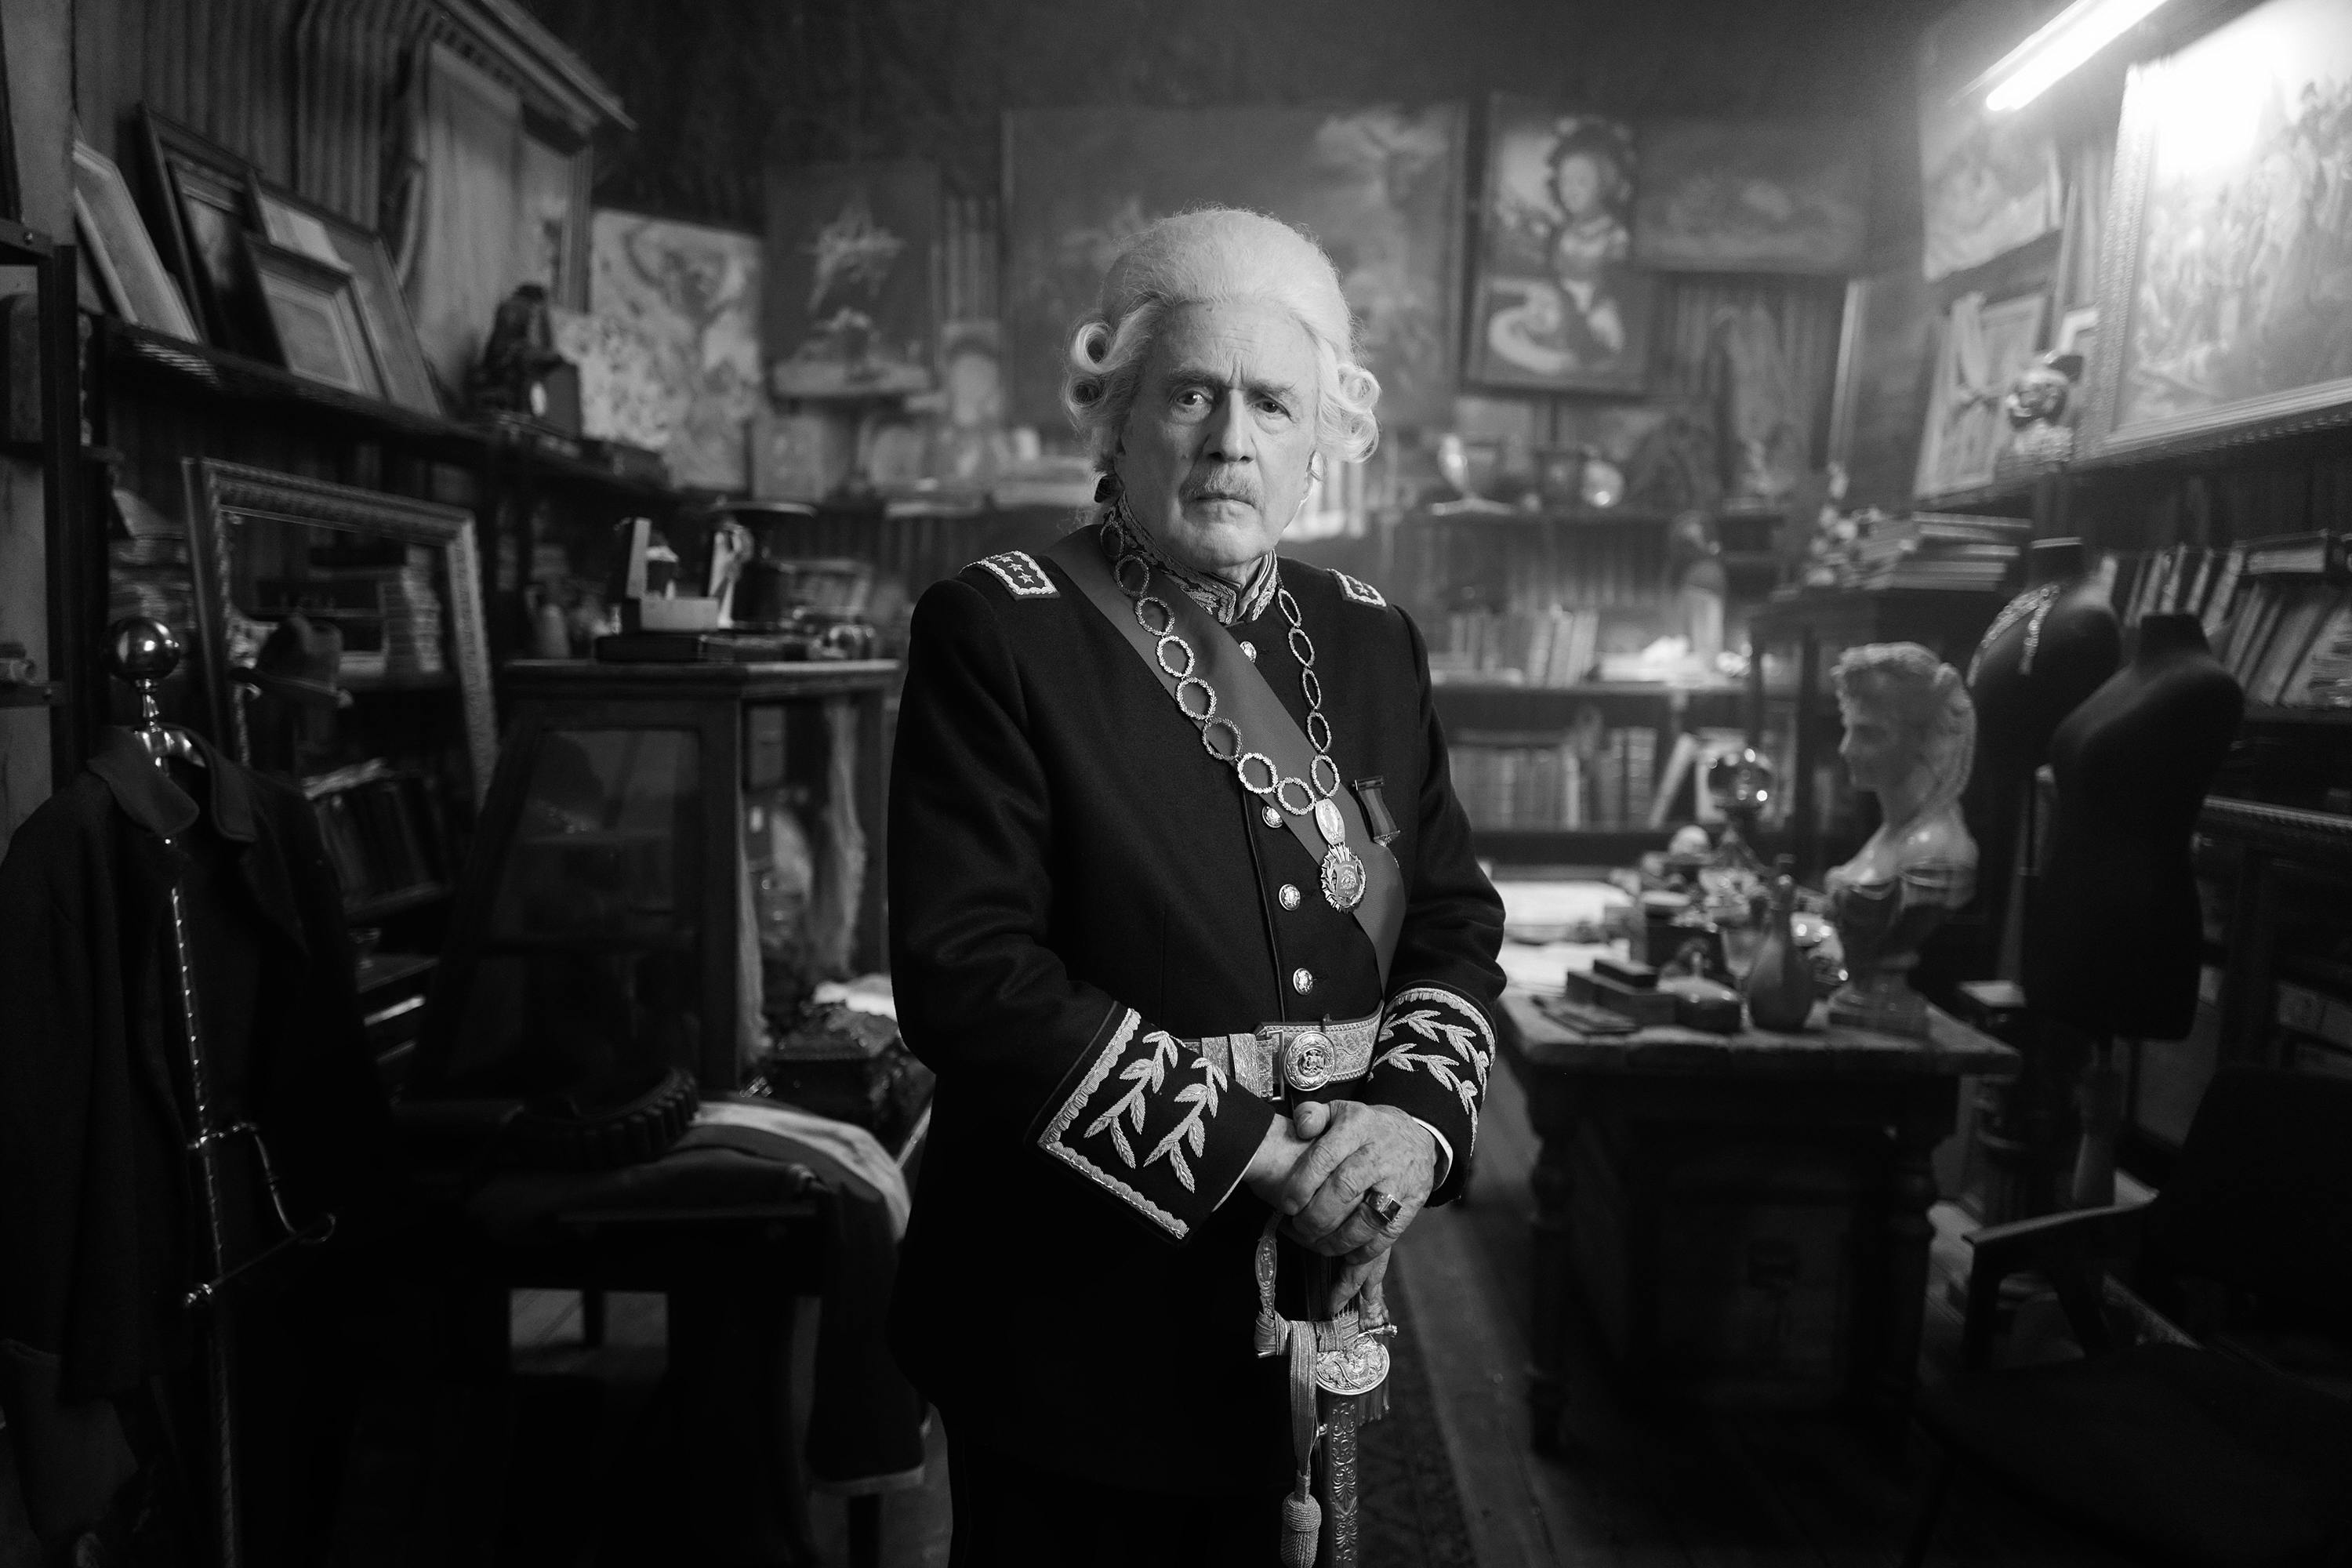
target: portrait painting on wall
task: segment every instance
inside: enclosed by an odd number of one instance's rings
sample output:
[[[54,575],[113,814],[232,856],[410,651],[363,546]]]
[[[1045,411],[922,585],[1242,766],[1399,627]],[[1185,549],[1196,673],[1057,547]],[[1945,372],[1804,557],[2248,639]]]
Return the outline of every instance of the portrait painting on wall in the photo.
[[[2331,409],[2352,415],[2352,10],[2336,0],[2272,0],[2133,75],[2126,92],[2099,292],[2098,336],[2086,429],[2100,452],[2171,447]]]
[[[1468,379],[1488,385],[1550,390],[1639,391],[1646,371],[1652,297],[1651,279],[1631,268],[1636,154],[1632,129],[1620,121],[1565,112],[1544,101],[1497,95],[1491,110],[1485,198],[1467,355]]]
[[[933,355],[932,255],[939,226],[939,182],[936,165],[915,160],[772,168],[768,178],[767,282],[761,320],[772,392],[785,398],[851,397],[925,391],[931,385]]]
[[[2048,299],[2038,292],[1988,305],[1973,292],[1952,302],[1938,347],[1914,487],[1917,498],[1943,497],[1993,483],[1998,458],[2010,436],[2001,401],[2014,377],[2034,361]]]
[[[1380,415],[1385,426],[1451,425],[1465,116],[1456,106],[1409,110],[1378,105],[1330,110],[1260,108],[1188,110],[1096,108],[1007,112],[1005,119],[1006,341],[1012,353],[1008,418],[1056,434],[1069,428],[1058,397],[1064,352],[1083,312],[1094,306],[1107,265],[1129,237],[1157,217],[1205,205],[1232,205],[1269,214],[1310,234],[1331,258],[1359,328],[1361,360],[1381,380]]]
[[[675,484],[739,493],[749,488],[749,424],[762,397],[759,321],[761,240],[755,235],[614,210],[598,210],[591,217],[591,312],[633,328],[653,345],[655,383],[667,411],[668,439],[664,453]]]
[[[2002,47],[1970,34],[1992,26],[1995,33],[2034,25],[2023,19],[2031,5],[1956,7],[1928,30],[1921,44],[1919,60],[1919,122],[1924,230],[1923,275],[1931,280],[1976,267],[2062,227],[2063,187],[2056,142],[2045,118],[1990,112],[1982,93],[1964,89]]]
[[[1855,122],[1664,121],[1642,124],[1640,139],[1641,178],[1634,206],[1633,259],[1644,267],[1682,270],[1846,274],[1859,262],[1866,239],[1870,169],[1870,141]]]

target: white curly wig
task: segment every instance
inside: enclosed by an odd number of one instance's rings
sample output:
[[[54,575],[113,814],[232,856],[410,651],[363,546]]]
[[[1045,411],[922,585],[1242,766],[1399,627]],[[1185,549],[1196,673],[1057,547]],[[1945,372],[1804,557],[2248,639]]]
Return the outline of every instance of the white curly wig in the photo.
[[[1207,208],[1163,217],[1137,234],[1111,263],[1096,309],[1080,323],[1071,342],[1063,385],[1063,402],[1098,468],[1108,471],[1160,323],[1171,309],[1187,304],[1247,300],[1268,302],[1288,312],[1310,334],[1320,367],[1318,448],[1329,460],[1361,461],[1376,448],[1379,432],[1373,410],[1381,389],[1375,375],[1356,362],[1352,321],[1333,264],[1315,242],[1277,219],[1237,208]]]

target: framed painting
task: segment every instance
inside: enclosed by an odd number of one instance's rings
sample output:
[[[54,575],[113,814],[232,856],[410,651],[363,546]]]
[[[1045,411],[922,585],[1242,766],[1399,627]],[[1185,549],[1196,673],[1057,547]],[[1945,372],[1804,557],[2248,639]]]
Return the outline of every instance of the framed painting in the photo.
[[[193,317],[152,241],[119,167],[88,144],[76,141],[71,153],[76,221],[91,250],[93,265],[115,310],[127,321],[193,342],[203,341]]]
[[[1641,176],[1633,223],[1633,260],[1659,269],[1845,275],[1862,259],[1867,231],[1871,140],[1861,124],[1834,121],[1664,121],[1641,125]]]
[[[2352,10],[2338,0],[2269,0],[2165,58],[2136,68],[2127,83],[2098,287],[2097,352],[2089,357],[2090,392],[2083,433],[2092,459],[2176,452],[2285,429],[2352,424],[2352,335],[2343,326],[2352,291],[2352,213],[2344,171],[2352,161]]]
[[[243,234],[261,228],[254,168],[246,161],[184,126],[142,107],[140,124],[147,167],[150,215],[166,262],[178,279],[210,342],[257,357],[266,353],[269,335],[241,250]]]
[[[665,456],[674,482],[683,486],[740,494],[750,489],[750,426],[761,401],[761,288],[763,241],[756,235],[622,211],[598,210],[591,217],[590,307],[595,315],[632,326],[653,345],[655,384],[667,408]]]
[[[275,333],[279,362],[297,375],[363,395],[382,397],[383,383],[366,337],[350,272],[339,265],[249,236],[246,247]]]
[[[1544,101],[1497,95],[1490,117],[1484,206],[1466,357],[1467,379],[1488,386],[1549,391],[1640,391],[1645,377],[1653,300],[1652,279],[1630,267],[1635,186],[1635,151],[1632,129],[1621,121],[1566,112]]]
[[[1333,261],[1358,326],[1360,356],[1382,384],[1379,412],[1384,425],[1451,428],[1456,391],[1460,244],[1465,115],[1455,104],[1413,109],[1371,104],[1322,110],[1261,107],[1185,110],[1113,107],[1013,111],[1004,116],[1004,285],[1010,420],[1055,432],[1068,429],[1059,394],[1066,351],[1082,314],[1095,304],[1107,266],[1128,238],[1157,217],[1206,205],[1230,205],[1266,213],[1313,235]]]
[[[377,234],[277,187],[262,186],[257,190],[263,228],[271,243],[347,272],[360,321],[381,376],[382,396],[410,412],[439,416],[444,411],[440,395],[389,255]]]
[[[446,664],[458,699],[471,798],[478,805],[488,788],[497,757],[498,738],[474,521],[467,510],[208,458],[186,458],[183,473],[196,615],[196,671],[215,739],[247,763],[256,760],[240,688],[250,684],[256,656],[289,594],[289,564],[362,545],[383,564],[365,572],[343,572],[341,587],[357,584],[371,608],[383,603],[377,586],[401,570],[389,563],[425,557],[424,588],[435,614],[410,610],[413,632],[433,637],[431,652],[407,662]],[[377,624],[389,663],[399,630],[384,613],[356,612],[343,618],[354,624]],[[321,572],[310,585],[320,598],[334,599],[338,585]],[[410,602],[421,595],[413,582],[405,590]],[[345,669],[359,661],[347,645]],[[323,619],[335,612],[312,608]]]
[[[1953,301],[1937,349],[1914,486],[1915,497],[1924,499],[1948,496],[1993,483],[1998,459],[2010,437],[2001,401],[2011,383],[2036,356],[2047,303],[2046,296],[2036,292],[1988,305],[1975,293]]]
[[[932,250],[940,219],[937,166],[919,160],[772,168],[768,182],[767,279],[762,319],[771,391],[785,398],[863,397],[921,392],[931,386],[933,354]]]
[[[2063,190],[2056,140],[2046,115],[1995,114],[1986,109],[1983,93],[1967,88],[1997,53],[1981,32],[2003,16],[2030,32],[2033,5],[2013,2],[2005,5],[1983,4],[1950,7],[1921,37],[1917,65],[1924,275],[1929,281],[1976,268],[2062,226]]]

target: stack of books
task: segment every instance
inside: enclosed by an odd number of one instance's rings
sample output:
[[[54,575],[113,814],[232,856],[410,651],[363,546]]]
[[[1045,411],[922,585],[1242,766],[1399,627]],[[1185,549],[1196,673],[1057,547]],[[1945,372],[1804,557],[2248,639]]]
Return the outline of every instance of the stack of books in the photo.
[[[1909,588],[1998,589],[2010,572],[2032,526],[2028,521],[1935,513],[1914,513],[1872,521],[1853,550],[1854,585],[1866,590]]]

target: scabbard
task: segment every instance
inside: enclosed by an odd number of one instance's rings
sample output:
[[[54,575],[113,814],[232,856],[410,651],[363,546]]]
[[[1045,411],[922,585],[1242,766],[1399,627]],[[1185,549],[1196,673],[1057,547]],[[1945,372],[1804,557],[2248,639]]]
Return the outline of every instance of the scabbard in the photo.
[[[1319,1394],[1322,1434],[1317,1467],[1316,1491],[1321,1512],[1322,1524],[1317,1568],[1355,1568],[1358,1559],[1359,1513],[1358,1438],[1366,1395],[1336,1395],[1326,1392]]]

